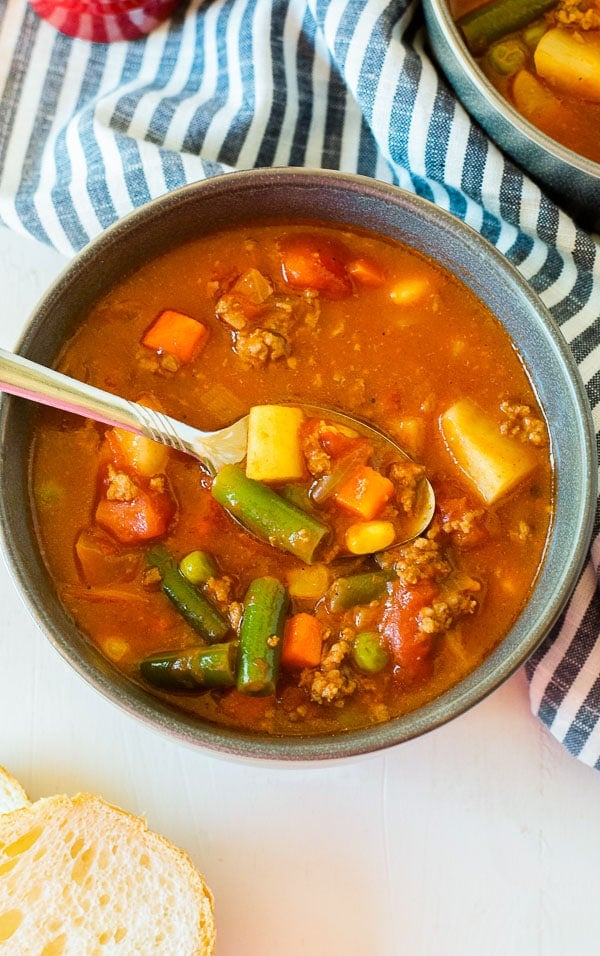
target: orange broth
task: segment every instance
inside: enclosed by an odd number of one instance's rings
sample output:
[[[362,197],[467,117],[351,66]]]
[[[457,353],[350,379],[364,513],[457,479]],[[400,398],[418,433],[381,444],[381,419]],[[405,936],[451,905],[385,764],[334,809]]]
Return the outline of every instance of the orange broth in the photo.
[[[177,708],[211,721],[279,735],[330,734],[391,719],[434,699],[474,669],[495,649],[524,607],[541,563],[552,516],[553,477],[546,425],[528,375],[505,330],[468,288],[426,257],[393,240],[318,223],[245,225],[193,241],[152,261],[105,294],[62,352],[58,365],[63,372],[134,400],[152,404],[173,417],[203,429],[218,428],[259,405],[307,401],[327,405],[370,421],[397,439],[424,469],[436,492],[438,508],[430,528],[414,543],[378,555],[346,555],[333,548],[317,553],[311,565],[248,534],[211,495],[211,476],[193,459],[171,450],[152,492],[169,500],[162,534],[124,543],[98,521],[100,499],[122,488],[150,487],[129,463],[117,458],[106,427],[46,409],[40,411],[31,460],[31,489],[37,533],[59,596],[79,627],[119,670]],[[173,690],[151,685],[140,674],[140,661],[152,654],[205,645],[206,639],[192,629],[149,572],[146,554],[158,541],[176,561],[198,549],[209,553],[217,569],[205,592],[231,626],[226,639],[237,647],[248,587],[258,577],[276,578],[287,591],[287,617],[303,612],[319,620],[322,630],[322,660],[314,667],[279,666],[275,692],[261,697],[234,687]],[[440,428],[440,418],[456,401],[473,400],[500,434],[510,431],[535,462],[529,474],[511,491],[487,505],[453,457]],[[322,594],[306,598],[297,587],[298,570],[320,569],[328,586],[338,577],[392,571],[383,593],[364,603],[333,612]],[[186,363],[141,344],[148,329],[167,308],[201,322],[208,332],[197,354]],[[354,644],[364,631],[376,634],[386,663],[374,672],[356,665]],[[272,342],[275,335],[279,346],[258,357],[248,346],[248,341]],[[100,555],[82,551],[83,534],[87,543],[101,541]],[[324,519],[335,524],[336,501],[328,501]],[[307,473],[295,485],[304,494],[314,476]],[[257,274],[269,284],[256,295]],[[428,559],[419,564],[419,547]]]

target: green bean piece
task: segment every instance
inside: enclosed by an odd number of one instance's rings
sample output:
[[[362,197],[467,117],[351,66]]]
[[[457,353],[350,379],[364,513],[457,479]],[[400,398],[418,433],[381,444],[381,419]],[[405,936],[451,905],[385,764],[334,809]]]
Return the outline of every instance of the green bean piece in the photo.
[[[557,0],[493,0],[489,3],[473,11],[459,19],[457,23],[464,36],[470,51],[475,55],[483,53],[492,43],[508,34],[519,30],[556,5]]]
[[[223,640],[230,629],[229,623],[221,613],[180,571],[176,561],[162,545],[156,545],[146,553],[146,561],[149,566],[157,568],[160,574],[162,590],[191,627],[211,643]]]
[[[235,686],[236,678],[237,643],[232,641],[200,647],[154,653],[141,661],[139,667],[141,675],[152,685],[167,690],[194,690],[200,688],[227,688]]]
[[[377,673],[384,669],[389,660],[389,655],[381,645],[380,636],[378,632],[374,631],[367,631],[357,633],[353,647],[353,659],[356,666],[361,670],[367,673]]]
[[[196,550],[184,556],[179,563],[179,568],[181,572],[190,583],[197,586],[201,585],[207,582],[211,577],[215,577],[217,573],[217,568],[214,560],[208,552]]]
[[[281,487],[279,492],[284,499],[307,513],[314,513],[313,504],[307,489],[297,484],[289,483]]]
[[[275,577],[265,576],[251,582],[245,598],[243,615],[239,638],[240,644],[237,673],[237,689],[247,695],[260,697],[273,695],[276,688],[286,615],[289,603],[289,599],[286,589]]]
[[[393,571],[381,570],[337,578],[330,586],[325,595],[326,604],[331,612],[336,613],[344,611],[357,605],[366,605],[382,596],[386,590],[387,583],[397,577]]]
[[[488,51],[487,58],[493,70],[498,74],[505,76],[512,76],[526,65],[528,58],[528,51],[524,44],[520,42],[517,38],[511,37],[494,44]]]
[[[289,552],[308,564],[313,562],[316,549],[329,530],[326,525],[282,497],[265,484],[247,477],[242,469],[235,465],[225,465],[213,479],[212,496],[247,529],[259,538],[275,547]]]

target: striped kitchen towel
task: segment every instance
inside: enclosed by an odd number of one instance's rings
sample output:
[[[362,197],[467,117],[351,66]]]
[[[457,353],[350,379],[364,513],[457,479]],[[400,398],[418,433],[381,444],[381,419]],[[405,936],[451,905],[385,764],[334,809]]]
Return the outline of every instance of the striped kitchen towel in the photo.
[[[560,325],[580,367],[594,413],[598,415],[600,395],[600,240],[581,230],[505,158],[468,117],[436,69],[429,54],[420,4],[415,0],[185,0],[172,18],[145,39],[105,45],[67,38],[39,20],[23,0],[0,0],[0,222],[71,255],[113,221],[151,198],[186,183],[237,168],[292,165],[341,169],[392,182],[439,204],[480,232],[511,260],[538,293]],[[597,594],[600,540],[597,522],[594,543],[572,600],[552,633],[527,665],[533,710],[574,755],[600,770],[600,602]]]

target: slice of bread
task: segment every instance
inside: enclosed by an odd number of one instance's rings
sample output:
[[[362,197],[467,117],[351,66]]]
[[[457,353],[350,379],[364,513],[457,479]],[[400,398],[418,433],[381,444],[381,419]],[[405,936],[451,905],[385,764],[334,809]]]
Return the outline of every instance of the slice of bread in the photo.
[[[9,773],[4,767],[0,766],[0,814],[5,813],[26,805],[30,802],[26,792],[16,778]]]
[[[162,837],[149,830],[144,821],[110,805],[91,794],[79,794],[71,798],[59,794],[0,814],[0,950],[3,956],[144,956],[204,956],[214,953],[215,931],[212,893],[188,856]]]

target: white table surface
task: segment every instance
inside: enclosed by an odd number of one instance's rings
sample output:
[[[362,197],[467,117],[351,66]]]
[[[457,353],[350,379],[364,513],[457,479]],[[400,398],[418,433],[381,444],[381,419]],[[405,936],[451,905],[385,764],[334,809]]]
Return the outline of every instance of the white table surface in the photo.
[[[0,761],[23,782],[31,797],[90,790],[136,814],[145,814],[149,825],[186,850],[204,874],[215,895],[218,932],[217,956],[566,956],[600,952],[598,872],[600,865],[600,774],[572,758],[530,713],[526,678],[522,671],[470,712],[429,735],[372,757],[298,770],[223,760],[169,740],[113,706],[73,672],[33,624],[4,565],[0,563]],[[67,260],[31,239],[0,229],[1,347],[14,348],[30,310]]]

